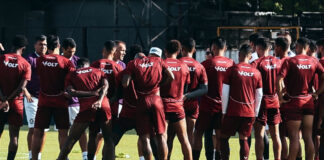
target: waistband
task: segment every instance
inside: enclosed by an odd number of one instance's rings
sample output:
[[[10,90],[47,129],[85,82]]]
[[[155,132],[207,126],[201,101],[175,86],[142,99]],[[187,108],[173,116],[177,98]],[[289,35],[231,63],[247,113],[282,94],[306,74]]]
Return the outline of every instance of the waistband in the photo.
[[[255,100],[254,100],[251,102],[247,103],[236,100],[230,96],[230,99],[235,102],[238,103],[248,105],[254,104],[255,102]]]

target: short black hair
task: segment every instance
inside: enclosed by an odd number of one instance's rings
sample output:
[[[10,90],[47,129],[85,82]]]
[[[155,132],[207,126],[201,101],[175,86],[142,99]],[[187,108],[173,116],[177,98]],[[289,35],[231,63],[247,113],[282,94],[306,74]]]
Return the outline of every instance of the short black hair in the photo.
[[[90,64],[90,60],[89,59],[84,57],[80,57],[80,58],[77,62],[77,68],[80,68],[87,64]]]
[[[183,39],[181,43],[183,48],[184,49],[189,52],[190,52],[196,47],[196,43],[194,39],[192,38],[185,38],[187,39]]]
[[[322,38],[320,39],[316,42],[317,47],[318,46],[324,46],[324,38]]]
[[[42,41],[48,40],[46,39],[48,38],[44,35],[40,35],[35,37],[35,42]]]
[[[132,47],[131,45],[128,51],[129,54],[126,54],[126,56],[129,55],[132,60],[134,58],[136,54],[144,52],[143,51],[143,50],[141,46],[137,44],[133,44]]]
[[[269,39],[267,38],[261,37],[263,38],[258,38],[255,43],[255,46],[259,46],[264,50],[265,50],[271,47],[271,44]]]
[[[316,47],[316,42],[314,40],[310,40],[309,48],[311,52],[315,52],[317,48]]]
[[[14,49],[19,49],[27,46],[28,45],[28,41],[26,37],[23,35],[17,35],[13,38],[12,43],[12,45]]]
[[[275,45],[280,47],[285,51],[287,51],[289,48],[289,44],[288,39],[283,37],[278,37],[280,38],[275,39]]]
[[[241,45],[241,46],[239,50],[239,55],[241,55],[245,57],[249,54],[253,53],[252,52],[252,49],[250,45],[248,44],[245,44]]]
[[[70,38],[67,38],[63,40],[62,43],[62,47],[65,49],[70,48],[68,47],[75,48],[76,46],[76,41],[75,43],[74,39]]]
[[[261,33],[257,32],[252,34],[249,36],[249,41],[253,43],[254,45],[256,43],[257,39],[263,37],[263,35]]]
[[[59,38],[58,36],[54,35],[51,35],[47,36],[47,44],[48,50],[53,50],[58,47],[60,43]]]
[[[167,54],[172,54],[176,52],[180,52],[181,50],[181,43],[177,40],[169,40],[171,41],[167,42],[165,49],[167,52]]]
[[[302,37],[297,40],[297,44],[301,45],[303,48],[306,48],[308,45],[309,47],[310,41],[308,38]]]
[[[226,48],[226,40],[224,38],[220,37],[215,37],[217,38],[212,39],[210,45],[210,49],[212,46],[213,45],[214,45],[218,47],[220,49],[224,49],[225,46]]]
[[[114,41],[110,40],[109,40],[105,42],[104,45],[105,49],[109,52],[111,52],[113,49],[114,48],[116,47],[116,43]]]

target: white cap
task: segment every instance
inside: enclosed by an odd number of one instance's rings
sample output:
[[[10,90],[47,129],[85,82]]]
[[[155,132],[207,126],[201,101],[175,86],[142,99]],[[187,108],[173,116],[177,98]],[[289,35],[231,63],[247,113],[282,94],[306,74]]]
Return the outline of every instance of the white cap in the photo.
[[[160,57],[162,56],[162,50],[160,48],[156,47],[152,47],[149,52],[149,54],[154,54]]]

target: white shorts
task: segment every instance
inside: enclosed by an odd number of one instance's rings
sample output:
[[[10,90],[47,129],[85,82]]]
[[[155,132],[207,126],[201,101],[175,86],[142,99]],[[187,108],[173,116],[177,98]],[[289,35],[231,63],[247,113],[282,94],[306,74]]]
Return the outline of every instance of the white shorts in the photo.
[[[80,108],[79,106],[75,106],[71,107],[68,107],[69,113],[69,119],[70,125],[72,125],[76,117],[79,112]]]
[[[37,110],[38,104],[38,98],[34,97],[32,97],[33,102],[30,103],[28,102],[26,97],[24,97],[24,106],[27,120],[28,124],[29,129],[30,128],[34,128],[35,118]]]

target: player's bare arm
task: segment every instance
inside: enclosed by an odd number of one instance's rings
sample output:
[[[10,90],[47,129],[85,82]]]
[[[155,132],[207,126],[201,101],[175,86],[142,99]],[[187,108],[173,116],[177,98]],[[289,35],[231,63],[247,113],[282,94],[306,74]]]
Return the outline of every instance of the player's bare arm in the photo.
[[[102,88],[99,93],[99,97],[98,101],[95,102],[92,106],[92,108],[96,109],[101,108],[101,104],[103,99],[107,94],[109,83],[108,85],[108,80],[105,78],[104,77],[102,81],[102,85],[101,89]]]
[[[127,88],[129,85],[132,78],[131,75],[125,74],[122,79],[122,86],[125,88]]]
[[[164,69],[163,75],[165,76],[160,84],[160,86],[165,86],[170,83],[174,80],[174,76],[172,72],[173,71],[171,71],[168,69]]]
[[[72,86],[68,86],[67,89],[66,88],[68,94],[73,97],[88,97],[95,96],[99,96],[99,93],[101,89],[100,87],[98,90],[90,91],[85,91],[75,90]]]
[[[26,87],[28,80],[24,79],[19,83],[19,84],[17,88],[8,96],[6,100],[9,100],[13,99],[19,95]]]
[[[280,75],[279,75],[277,79],[276,85],[277,87],[277,92],[280,104],[290,102],[286,100],[284,100],[283,95],[284,83],[283,79],[284,81],[284,77]]]
[[[32,102],[33,102],[32,96],[31,95],[27,89],[28,88],[24,88],[23,90],[23,94],[26,96],[27,100],[27,102],[31,103]]]

